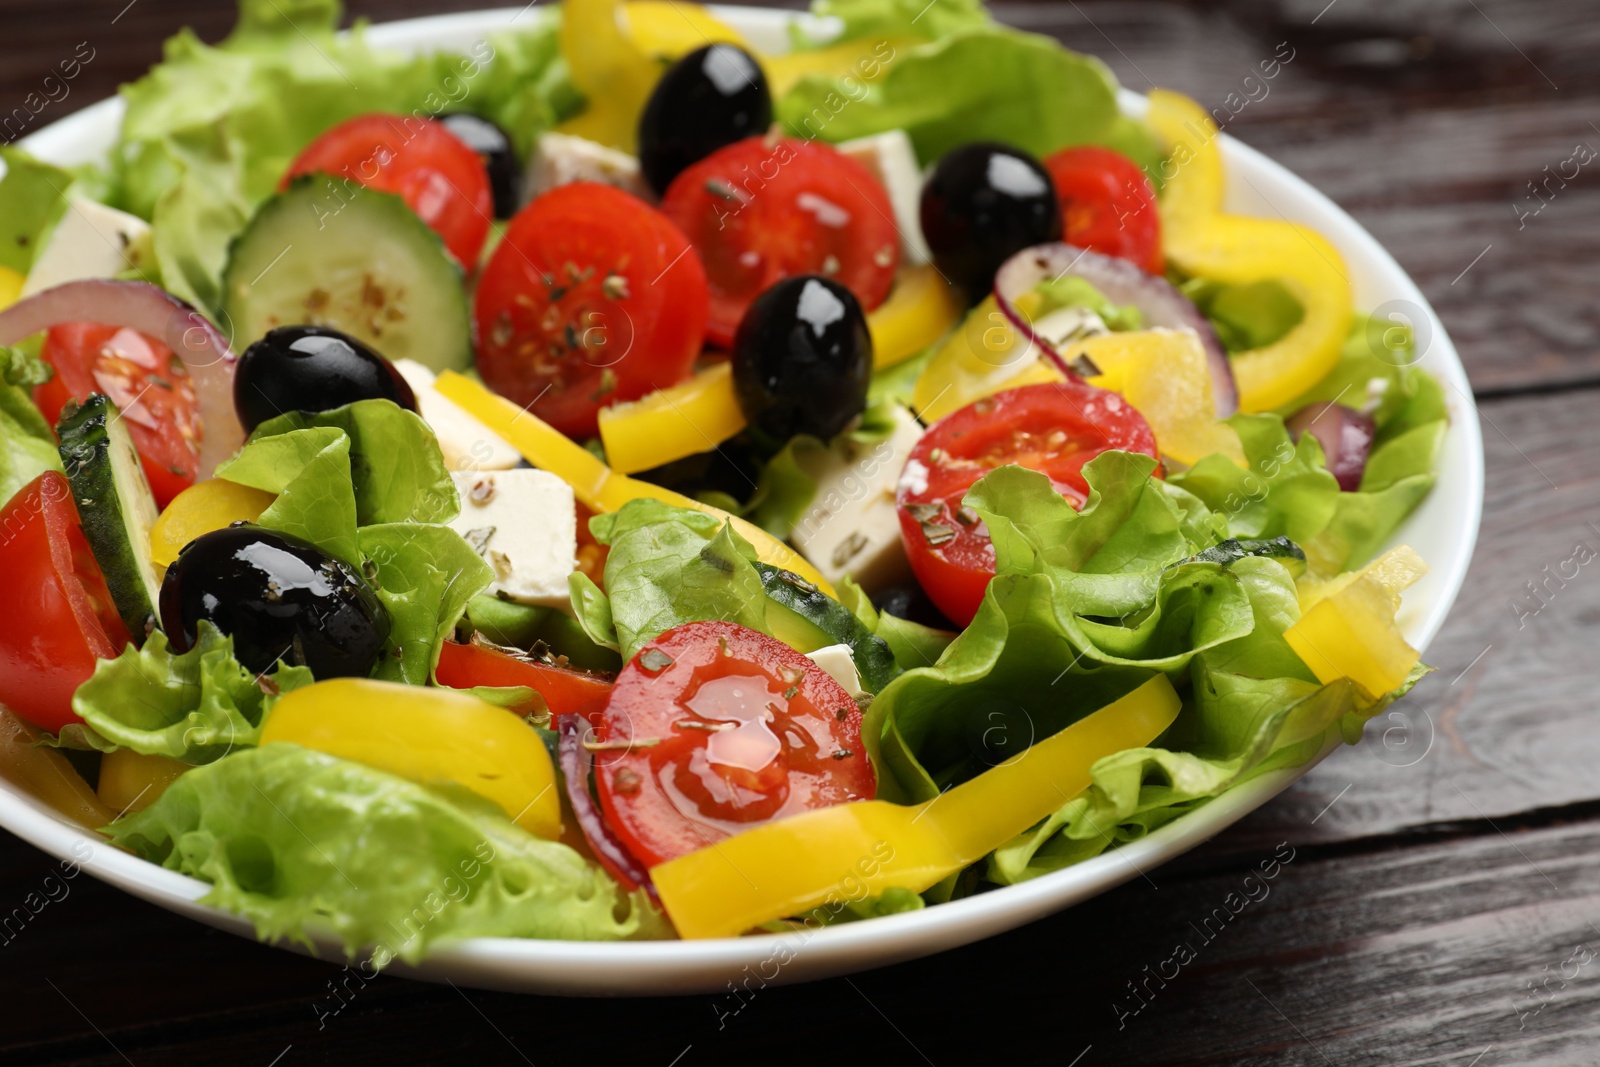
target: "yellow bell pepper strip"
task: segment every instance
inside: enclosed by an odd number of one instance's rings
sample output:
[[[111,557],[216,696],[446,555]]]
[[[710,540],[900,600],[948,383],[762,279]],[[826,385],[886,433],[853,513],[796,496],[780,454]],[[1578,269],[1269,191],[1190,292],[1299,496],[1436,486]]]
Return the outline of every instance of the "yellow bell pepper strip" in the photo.
[[[1061,380],[1054,366],[1040,359],[1038,348],[1012,326],[991,295],[978,304],[968,315],[964,323],[951,332],[923,370],[913,391],[913,407],[924,423],[930,424],[995,392],[1024,385]]]
[[[735,396],[730,364],[725,362],[708,367],[679,384],[648,394],[638,400],[600,409],[599,431],[610,466],[619,473],[630,474],[712,449],[739,433],[747,422]]]
[[[1147,121],[1172,152],[1160,207],[1163,247],[1169,263],[1186,274],[1233,285],[1277,278],[1305,310],[1302,320],[1277,342],[1232,356],[1242,411],[1270,411],[1297,399],[1325,376],[1337,362],[1352,319],[1352,291],[1343,257],[1321,234],[1305,225],[1276,220],[1231,215],[1223,213],[1223,173],[1216,128],[1204,108],[1181,94],[1158,90],[1151,92]]]
[[[552,472],[571,485],[578,500],[595,512],[605,513],[617,510],[630,500],[644,498],[655,499],[674,506],[699,510],[725,520],[756,549],[760,560],[802,576],[829,596],[836,595],[830,583],[800,555],[762,529],[745,520],[672,491],[623,475],[546,423],[478,383],[457,373],[447,372],[438,377],[434,388],[514,446],[533,466]]]
[[[904,51],[923,43],[923,39],[914,37],[882,39],[873,34],[822,48],[760,57],[774,99],[779,98],[805,76],[815,74],[836,78],[850,77],[869,82],[881,76],[883,69]]]
[[[178,776],[190,769],[190,764],[160,755],[146,755],[127,749],[119,749],[102,756],[96,790],[99,799],[114,811],[125,813],[142,810],[158,799]]]
[[[1145,417],[1155,435],[1161,453],[1189,466],[1214,453],[1222,453],[1242,466],[1246,463],[1237,432],[1217,419],[1209,360],[1197,335],[1191,330],[1147,330],[1107,334],[1076,341],[1062,354],[1069,359],[1085,356],[1103,373],[1087,379],[1091,384],[1117,392]]]
[[[635,154],[638,119],[664,66],[642,48],[624,26],[624,5],[618,0],[567,0],[563,3],[558,42],[566,59],[572,81],[588,100],[583,112],[557,127],[561,131]]]
[[[624,15],[627,31],[641,51],[658,60],[672,61],[710,43],[732,43],[753,54],[754,49],[737,30],[713,16],[708,9],[698,4],[680,3],[675,0],[630,0],[624,6]]]
[[[1421,657],[1400,632],[1396,618],[1402,591],[1427,572],[1426,565],[1410,546],[1399,546],[1359,571],[1342,575],[1324,583],[1308,583],[1300,592],[1302,617],[1283,633],[1285,641],[1323,683],[1347,677],[1375,698],[1401,685]]]
[[[763,825],[652,868],[650,877],[669,916],[684,939],[735,936],[764,922],[802,914],[846,897],[845,883],[860,883],[870,895],[896,886],[920,892],[973,863],[1056,810],[1090,785],[1092,765],[1108,755],[1149,744],[1176,719],[1181,700],[1164,674],[1157,674],[1132,692],[1035,745],[1019,756],[917,806],[903,806],[876,799],[819,809]]]
[[[215,478],[197,483],[182,492],[171,501],[152,526],[150,535],[152,560],[157,567],[163,569],[171,565],[185,546],[200,535],[226,527],[235,521],[254,522],[275,499],[273,494],[222,479]]]
[[[118,810],[105,805],[59,750],[39,746],[40,732],[7,709],[0,709],[0,778],[79,825],[96,830],[114,820]]]
[[[965,308],[957,293],[931,264],[902,269],[887,300],[868,315],[868,326],[873,344],[875,369],[880,370],[896,365],[921,352],[939,340],[963,315]]]
[[[24,275],[12,269],[0,267],[0,310],[16,302],[20,296],[26,280]]]
[[[733,388],[730,364],[724,363],[706,368],[689,379],[636,400],[601,409],[598,428],[611,468],[627,475],[710,450],[740,432],[747,424]],[[930,265],[902,270],[887,301],[867,316],[873,342],[875,370],[903,362],[938,340],[964,311],[954,291]]]
[[[364,764],[422,784],[454,783],[482,796],[500,806],[519,826],[538,836],[554,840],[561,834],[560,795],[550,754],[535,730],[515,714],[462,691],[340,677],[285,693],[273,707],[262,730],[260,744],[286,742]]]

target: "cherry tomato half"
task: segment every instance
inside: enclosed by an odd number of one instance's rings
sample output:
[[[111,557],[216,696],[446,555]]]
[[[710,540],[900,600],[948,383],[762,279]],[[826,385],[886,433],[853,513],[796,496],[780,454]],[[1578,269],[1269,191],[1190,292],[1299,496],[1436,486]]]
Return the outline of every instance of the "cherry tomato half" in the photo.
[[[93,672],[97,659],[117,656],[130,638],[112,603],[104,579],[83,535],[67,479],[53,470],[30,482],[0,510],[0,572],[7,577],[8,609],[0,613],[0,702],[33,725],[54,733],[67,724],[81,721],[70,706],[74,692]]]
[[[493,214],[493,198],[485,166],[480,156],[441,124],[432,120],[389,113],[370,113],[350,119],[322,133],[292,162],[280,184],[280,191],[295,177],[318,172],[345,178],[371,188],[398,195],[442,239],[447,249],[468,271],[476,265],[488,234]]]
[[[771,144],[761,136],[730,144],[683,171],[669,186],[661,208],[689,236],[704,262],[712,293],[708,338],[719,346],[730,347],[739,322],[753,300],[783,278],[801,274],[824,274],[850,289],[867,312],[887,298],[899,263],[900,240],[888,194],[868,168],[824,143],[784,139]]]
[[[1148,273],[1160,276],[1164,270],[1156,192],[1145,172],[1129,158],[1106,148],[1090,146],[1064,149],[1043,160],[1060,199],[1065,243],[1131,261]]]
[[[127,426],[157,502],[162,507],[195,482],[198,465],[198,441],[203,433],[194,386],[182,361],[162,342],[131,329],[90,323],[59,324],[48,331],[40,356],[57,371],[52,380],[35,388],[34,399],[47,421],[54,425],[68,400],[84,400],[94,393],[106,394],[117,407]]]
[[[539,196],[514,217],[481,277],[474,300],[479,372],[489,386],[573,438],[595,436],[600,408],[675,384],[689,375],[704,338],[708,299],[705,273],[687,238],[663,214],[623,191],[594,182],[564,185]]]
[[[596,733],[602,748],[595,753],[595,782],[607,822],[636,858],[649,867],[717,842],[748,827],[807,810],[873,797],[876,783],[861,740],[861,712],[846,692],[809,659],[774,638],[729,622],[709,621],[680,625],[649,642],[620,673]]]
[[[591,715],[604,703],[612,688],[610,678],[584,671],[554,666],[479,643],[464,644],[443,642],[435,674],[436,679],[441,686],[466,689],[478,686],[526,686],[538,692],[555,716],[572,713]]]
[[[1045,474],[1060,493],[1077,507],[1087,498],[1088,486],[1081,473],[1083,465],[1106,450],[1124,450],[1159,457],[1153,433],[1143,416],[1117,394],[1076,381],[1030,385],[997,393],[949,415],[929,429],[909,455],[896,496],[902,536],[912,568],[923,589],[946,616],[963,627],[971,622],[995,573],[995,551],[984,522],[961,502],[972,485],[991,470],[1013,463]]]

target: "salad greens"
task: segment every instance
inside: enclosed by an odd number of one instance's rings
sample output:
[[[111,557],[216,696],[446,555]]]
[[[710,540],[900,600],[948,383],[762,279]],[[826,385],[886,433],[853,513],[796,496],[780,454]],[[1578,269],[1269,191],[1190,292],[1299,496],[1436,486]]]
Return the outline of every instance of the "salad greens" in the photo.
[[[998,28],[964,29],[932,43],[897,48],[877,78],[866,81],[814,73],[803,78],[774,102],[777,119],[796,137],[819,137],[834,143],[903,128],[912,139],[920,162],[930,163],[954,147],[976,140],[1002,141],[1041,156],[1067,145],[1097,144],[1117,149],[1153,173],[1161,155],[1146,127],[1119,114],[1113,76],[1099,59],[1066,51],[1049,38]]]
[[[74,740],[104,751],[119,746],[142,754],[165,756],[193,764],[211,764],[235,749],[256,745],[264,717],[279,694],[313,683],[309,669],[281,664],[271,673],[259,677],[236,661],[231,637],[220,633],[210,622],[201,621],[194,647],[182,654],[171,652],[166,636],[157,630],[140,649],[129,645],[117,659],[100,661],[93,676],[74,694],[73,709],[91,729],[78,731]]]
[[[208,46],[187,29],[167,42],[163,62],[121,91],[128,107],[111,173],[112,204],[151,221],[156,262],[165,289],[213,312],[219,306],[219,282],[231,241],[276,186],[287,165],[306,143],[334,124],[364,112],[387,111],[431,117],[447,110],[469,109],[517,132],[521,150],[578,102],[565,77],[552,20],[541,16],[527,19],[527,28],[489,36],[463,55],[440,52],[413,57],[373,47],[359,29],[344,37],[335,33],[341,9],[336,0],[241,0],[239,26],[219,46]]]
[[[1138,330],[1144,327],[1144,316],[1136,305],[1116,305],[1091,283],[1079,275],[1064,274],[1057,277],[1045,279],[1037,284],[1033,291],[1038,296],[1039,304],[1032,312],[1036,319],[1065,308],[1082,307],[1093,311],[1109,329],[1115,331]]]
[[[415,962],[435,943],[475,936],[604,939],[665,936],[667,926],[642,892],[623,894],[607,876],[566,845],[529,835],[488,802],[459,790],[443,791],[286,743],[245,750],[180,776],[153,805],[110,826],[112,841],[168,868],[209,881],[213,888],[201,901],[249,917],[264,940],[288,939],[309,945],[311,936],[331,927],[351,957],[364,946],[377,946],[371,962],[379,968],[394,958]]]
[[[66,192],[75,177],[65,169],[40,161],[21,149],[9,145],[0,148],[0,160],[4,165],[4,174],[0,181],[0,265],[25,275],[30,268],[42,243],[40,237],[59,219],[66,208]]]
[[[30,389],[49,380],[53,373],[48,366],[21,348],[0,346],[0,493],[6,501],[46,470],[61,471],[62,467],[53,431],[29,398]]]

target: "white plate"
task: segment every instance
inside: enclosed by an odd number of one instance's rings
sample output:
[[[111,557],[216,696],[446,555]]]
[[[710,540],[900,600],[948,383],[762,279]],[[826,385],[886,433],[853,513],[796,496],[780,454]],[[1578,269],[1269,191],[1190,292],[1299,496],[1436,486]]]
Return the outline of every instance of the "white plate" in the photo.
[[[691,942],[609,943],[477,938],[440,950],[416,969],[394,964],[395,973],[486,988],[578,995],[681,994],[724,989],[729,981],[784,983],[822,978],[925,956],[1012,929],[1097,895],[1194,847],[1276,796],[1313,765],[1257,778],[1126,847],[1032,881],[921,911],[800,934]],[[1250,148],[1223,134],[1220,144],[1227,163],[1229,205],[1233,210],[1306,222],[1326,235],[1347,259],[1359,309],[1380,309],[1417,328],[1423,365],[1446,382],[1452,422],[1440,457],[1438,486],[1395,538],[1416,548],[1433,570],[1406,594],[1401,623],[1412,642],[1421,649],[1437,634],[1466,574],[1478,531],[1483,493],[1483,461],[1480,428],[1465,372],[1441,323],[1413,282],[1368,232],[1313,187]],[[58,858],[79,860],[88,872],[145,900],[221,929],[254,937],[247,921],[195,903],[210,887],[117,850],[27,797],[0,784],[0,825]],[[370,28],[373,44],[416,50],[464,50],[482,37],[529,15],[509,9],[392,22]],[[115,138],[122,111],[120,99],[103,101],[35,133],[23,143],[37,155],[65,164],[102,158]],[[720,7],[717,12],[763,49],[783,49],[788,12]],[[1129,113],[1142,114],[1145,99],[1124,90],[1121,103]],[[340,958],[334,942],[320,944],[324,958]]]

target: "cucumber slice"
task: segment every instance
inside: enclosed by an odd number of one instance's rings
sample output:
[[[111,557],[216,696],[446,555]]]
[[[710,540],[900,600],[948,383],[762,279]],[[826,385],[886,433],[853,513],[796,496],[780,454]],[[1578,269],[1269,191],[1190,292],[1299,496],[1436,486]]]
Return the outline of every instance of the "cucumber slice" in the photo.
[[[843,644],[849,646],[864,688],[876,694],[900,672],[887,644],[867,629],[854,614],[801,577],[781,568],[758,562],[755,566],[759,572],[768,601],[767,622],[773,636],[804,654],[830,645]]]
[[[86,540],[103,573],[115,607],[134,639],[140,642],[156,625],[160,581],[151,559],[150,531],[159,512],[132,440],[114,405],[105,395],[95,394],[82,403],[68,403],[57,427],[60,456],[70,484]]]
[[[360,187],[347,189],[325,176],[306,176],[264,204],[232,246],[223,278],[223,308],[238,349],[278,326],[303,324],[333,327],[362,340],[392,361],[410,358],[436,371],[466,369],[471,363],[470,314],[461,271],[436,235],[396,196]]]
[[[1248,540],[1228,539],[1180,562],[1211,562],[1227,566],[1243,558],[1252,556],[1277,559],[1290,572],[1291,576],[1298,578],[1306,570],[1306,558],[1302,549],[1286,536],[1269,539]]]

